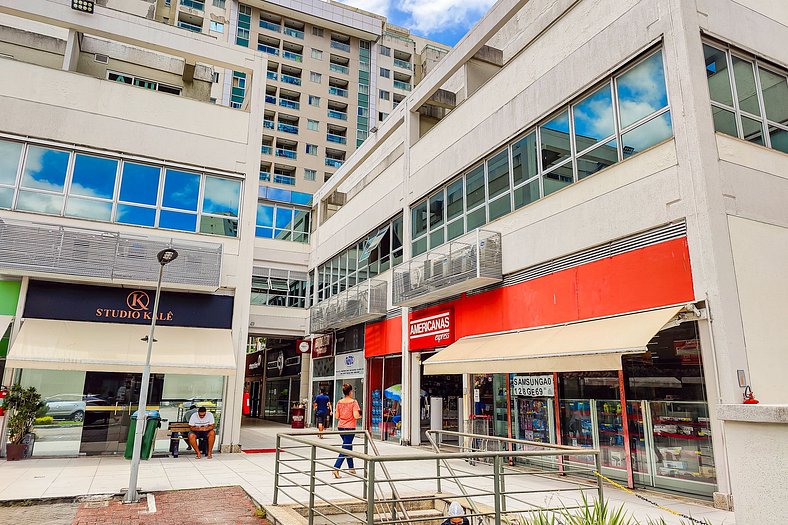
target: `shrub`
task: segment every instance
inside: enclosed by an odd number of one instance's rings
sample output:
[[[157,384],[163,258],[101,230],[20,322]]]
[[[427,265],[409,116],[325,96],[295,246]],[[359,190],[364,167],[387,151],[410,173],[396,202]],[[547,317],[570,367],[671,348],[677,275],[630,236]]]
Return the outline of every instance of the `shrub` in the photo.
[[[51,416],[42,416],[44,417],[39,417],[35,418],[35,425],[50,425],[54,423],[54,418]]]

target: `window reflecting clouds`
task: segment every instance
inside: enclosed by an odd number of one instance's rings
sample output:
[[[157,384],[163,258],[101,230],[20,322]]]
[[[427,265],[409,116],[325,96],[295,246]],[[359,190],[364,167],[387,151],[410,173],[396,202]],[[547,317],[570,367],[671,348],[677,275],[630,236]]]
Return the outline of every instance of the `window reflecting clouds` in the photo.
[[[257,207],[256,236],[262,238],[273,238],[304,243],[308,243],[311,229],[311,211],[279,204],[259,202]]]
[[[621,128],[625,128],[647,116],[667,106],[667,94],[662,56],[661,51],[649,57],[633,68],[616,79],[621,124]]]
[[[125,162],[123,168],[119,200],[125,202],[142,204],[154,206],[157,202],[161,169],[158,167],[130,162]]]
[[[162,203],[164,207],[182,210],[197,211],[200,180],[200,176],[198,174],[171,169],[167,169]]]
[[[568,112],[565,111],[560,114],[539,128],[541,143],[542,170],[546,170],[561,163],[571,156]]]
[[[607,84],[574,106],[573,111],[574,127],[577,151],[583,151],[602,140],[612,136],[615,131],[611,85]]]
[[[16,182],[18,169],[22,151],[23,145],[22,143],[0,140],[0,186],[4,185],[13,186]]]
[[[646,122],[626,133],[622,137],[622,144],[625,158],[648,148],[672,136],[672,129],[670,113],[666,112],[657,117]]]
[[[113,159],[77,154],[75,158],[70,193],[75,195],[108,199],[113,199],[118,165],[118,161]]]
[[[22,187],[29,189],[37,189],[62,193],[64,189],[70,154],[66,151],[51,149],[35,146],[29,146],[22,179]]]

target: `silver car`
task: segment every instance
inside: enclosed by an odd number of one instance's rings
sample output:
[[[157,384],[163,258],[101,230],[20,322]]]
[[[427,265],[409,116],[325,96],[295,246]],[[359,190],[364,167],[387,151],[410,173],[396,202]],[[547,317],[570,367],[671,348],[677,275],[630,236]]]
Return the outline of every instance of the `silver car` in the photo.
[[[99,406],[109,404],[106,400],[94,395],[72,394],[59,394],[46,398],[44,401],[47,407],[46,415],[58,419],[64,419],[79,422],[84,421],[86,406]]]

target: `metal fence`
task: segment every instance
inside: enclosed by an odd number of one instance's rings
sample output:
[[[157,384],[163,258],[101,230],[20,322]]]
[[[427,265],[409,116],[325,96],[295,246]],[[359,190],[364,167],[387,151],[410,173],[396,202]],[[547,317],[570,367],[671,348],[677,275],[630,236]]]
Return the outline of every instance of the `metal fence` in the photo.
[[[432,450],[417,449],[413,452],[381,455],[369,431],[323,432],[323,437],[336,439],[342,434],[352,433],[361,438],[351,451],[318,439],[318,432],[279,433],[277,437],[273,506],[291,502],[309,525],[319,524],[358,523],[389,525],[442,522],[450,501],[459,501],[466,510],[466,516],[473,525],[512,524],[536,512],[557,513],[593,504],[594,498],[603,499],[602,481],[598,478],[585,478],[572,475],[592,473],[601,469],[599,450],[532,442],[477,434],[445,431],[427,431]],[[333,462],[340,452],[355,460],[356,472],[343,471],[340,480],[333,477]],[[458,444],[441,444],[443,436],[456,439]],[[475,448],[473,444],[483,442],[486,450]],[[408,489],[408,494],[401,494],[399,488]],[[591,464],[584,462],[587,457],[594,458]]]
[[[313,333],[339,329],[386,316],[387,298],[387,282],[383,280],[369,279],[364,282],[346,289],[315,305],[310,308],[310,329]]]

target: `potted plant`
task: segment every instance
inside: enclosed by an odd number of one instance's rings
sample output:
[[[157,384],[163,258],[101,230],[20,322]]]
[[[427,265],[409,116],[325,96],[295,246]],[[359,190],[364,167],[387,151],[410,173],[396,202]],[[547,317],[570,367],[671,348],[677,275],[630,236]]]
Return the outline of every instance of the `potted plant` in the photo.
[[[41,396],[34,387],[23,388],[18,384],[14,384],[5,400],[3,407],[11,412],[8,422],[9,440],[6,450],[6,457],[8,461],[12,461],[22,459],[27,445],[23,441],[32,430],[36,418],[44,406]]]

